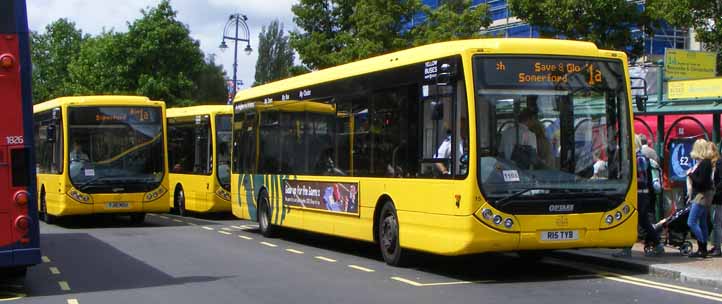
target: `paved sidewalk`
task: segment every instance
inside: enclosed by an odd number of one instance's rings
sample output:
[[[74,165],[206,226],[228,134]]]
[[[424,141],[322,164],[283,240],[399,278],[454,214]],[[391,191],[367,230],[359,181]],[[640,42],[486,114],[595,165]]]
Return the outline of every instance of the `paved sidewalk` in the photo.
[[[633,249],[631,257],[621,258],[612,257],[612,253],[620,251],[616,249],[592,249],[564,250],[555,252],[556,256],[600,265],[612,268],[633,270],[647,273],[653,275],[711,287],[722,288],[722,257],[709,257],[705,259],[691,258],[681,255],[677,247],[665,247],[665,255],[657,257],[645,257],[641,243],[636,243]]]

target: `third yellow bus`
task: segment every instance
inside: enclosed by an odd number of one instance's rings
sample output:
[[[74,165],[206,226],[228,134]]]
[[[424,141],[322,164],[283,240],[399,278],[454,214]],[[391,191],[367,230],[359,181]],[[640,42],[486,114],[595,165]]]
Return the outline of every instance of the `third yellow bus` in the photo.
[[[230,211],[230,157],[231,119],[232,111],[230,105],[206,105],[180,108],[171,108],[167,110],[169,137],[168,141],[169,151],[170,183],[172,191],[171,207],[180,215],[185,215],[188,211],[201,213]]]

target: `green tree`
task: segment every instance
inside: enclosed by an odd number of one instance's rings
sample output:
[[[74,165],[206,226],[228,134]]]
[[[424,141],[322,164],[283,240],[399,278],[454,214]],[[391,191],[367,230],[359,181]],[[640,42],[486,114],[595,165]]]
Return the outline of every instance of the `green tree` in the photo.
[[[127,35],[128,56],[125,63],[128,67],[129,75],[135,79],[135,93],[166,101],[170,106],[177,104],[187,104],[194,96],[194,91],[199,88],[194,82],[203,69],[204,63],[204,55],[199,46],[198,42],[190,37],[190,32],[186,25],[177,20],[177,14],[171,6],[168,0],[163,0],[155,7],[148,10],[141,10],[142,17],[129,24]]]
[[[650,29],[650,20],[644,11],[639,10],[635,1],[621,0],[588,0],[584,1],[570,0],[509,0],[508,4],[513,14],[530,25],[538,27],[541,35],[545,37],[553,37],[557,35],[561,35],[570,39],[587,40],[595,43],[598,47],[611,49],[626,50],[632,57],[642,53],[642,39],[633,37],[631,27]]]
[[[472,0],[448,0],[442,2],[440,6],[436,9],[432,9],[425,7],[422,9],[427,18],[425,22],[413,28],[412,31],[414,35],[414,45],[419,45],[444,41],[481,37],[481,29],[487,27],[491,24],[491,19],[487,14],[487,5],[483,4],[472,7]]]
[[[227,93],[225,77],[225,72],[222,66],[215,63],[215,55],[208,55],[202,68],[195,81],[198,88],[193,99],[199,103],[206,104],[225,104],[227,100]]]
[[[135,82],[129,71],[128,66],[124,64],[129,55],[125,34],[110,31],[85,40],[81,48],[69,68],[69,73],[71,80],[71,87],[74,95],[119,94],[135,94]]]
[[[60,96],[73,95],[74,91],[70,85],[69,68],[70,64],[80,51],[82,42],[88,37],[83,35],[81,30],[76,27],[76,24],[66,19],[59,19],[46,26],[45,32],[40,34],[35,32],[31,33],[32,44],[31,51],[31,58],[33,65],[32,81],[33,95],[35,103],[46,101]]]
[[[444,0],[437,9],[432,9],[424,5],[418,0],[399,1],[395,0],[375,0],[361,1],[339,0],[302,0],[292,7],[295,22],[302,31],[291,32],[290,45],[296,49],[304,65],[311,70],[333,66],[422,44],[458,39],[478,37],[481,28],[488,25],[490,21],[486,13],[486,5],[480,5],[471,9],[471,0]],[[419,15],[426,15],[426,20],[419,23],[413,21]],[[303,69],[294,69],[302,73]]]
[[[273,20],[267,27],[264,26],[259,36],[258,57],[256,65],[254,86],[285,78],[290,76],[291,70],[295,57],[293,50],[289,44],[289,37],[284,34],[284,25],[277,20]]]
[[[706,49],[717,53],[717,68],[718,74],[722,72],[722,4],[720,1],[700,0],[649,0],[646,4],[646,8],[649,14],[653,17],[666,20],[670,24],[676,26],[693,28],[697,34],[696,39],[704,43]]]

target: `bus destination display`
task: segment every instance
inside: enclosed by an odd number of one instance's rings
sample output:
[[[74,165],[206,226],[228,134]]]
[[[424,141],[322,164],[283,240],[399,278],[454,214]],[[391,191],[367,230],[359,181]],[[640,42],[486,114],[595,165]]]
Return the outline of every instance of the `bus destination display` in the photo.
[[[507,87],[520,85],[538,87],[546,87],[560,85],[569,85],[574,87],[587,86],[594,86],[602,83],[604,79],[602,69],[606,69],[609,62],[566,59],[540,58],[533,59],[508,57],[501,57],[497,58],[475,58],[476,72],[476,77],[484,77],[480,81],[490,87]]]
[[[159,109],[146,107],[79,107],[69,109],[72,124],[88,124],[121,123],[154,123],[159,122],[160,113]]]

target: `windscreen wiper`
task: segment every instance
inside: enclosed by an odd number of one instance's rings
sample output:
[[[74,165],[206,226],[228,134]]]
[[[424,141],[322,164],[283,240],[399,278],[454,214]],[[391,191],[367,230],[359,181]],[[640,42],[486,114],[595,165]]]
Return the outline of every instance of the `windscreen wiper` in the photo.
[[[568,192],[568,189],[553,187],[529,187],[516,192],[511,194],[496,201],[495,200],[495,204],[497,204],[497,207],[502,204],[510,200],[526,193],[533,190],[561,190],[567,192]]]

